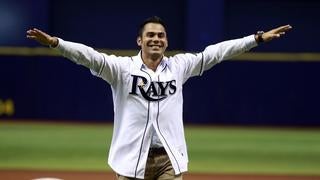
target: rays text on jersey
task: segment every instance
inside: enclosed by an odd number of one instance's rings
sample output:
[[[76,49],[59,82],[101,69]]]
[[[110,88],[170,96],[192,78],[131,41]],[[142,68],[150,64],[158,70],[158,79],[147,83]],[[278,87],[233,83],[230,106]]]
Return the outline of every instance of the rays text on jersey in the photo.
[[[159,101],[164,99],[170,95],[174,94],[176,91],[176,81],[172,80],[164,82],[159,81],[153,82],[155,81],[150,82],[148,87],[148,82],[147,78],[143,77],[144,76],[131,75],[133,79],[132,80],[132,86],[130,94],[134,95],[138,95],[138,90],[140,93],[146,100],[151,101]]]

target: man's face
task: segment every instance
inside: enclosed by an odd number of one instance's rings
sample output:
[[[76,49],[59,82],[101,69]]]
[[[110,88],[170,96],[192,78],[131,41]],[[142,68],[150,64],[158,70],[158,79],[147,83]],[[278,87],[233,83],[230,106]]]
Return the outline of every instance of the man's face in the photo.
[[[149,23],[144,26],[144,29],[142,33],[142,37],[138,36],[137,43],[141,48],[143,55],[144,55],[153,59],[158,59],[162,57],[168,45],[168,42],[166,33],[164,28],[161,24],[153,23]]]

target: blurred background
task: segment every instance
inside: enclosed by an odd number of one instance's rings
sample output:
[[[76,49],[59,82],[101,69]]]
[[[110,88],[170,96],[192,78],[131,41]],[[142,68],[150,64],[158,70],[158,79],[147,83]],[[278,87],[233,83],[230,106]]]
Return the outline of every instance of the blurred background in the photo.
[[[113,50],[125,54],[126,50],[138,50],[136,39],[138,25],[145,19],[154,15],[161,17],[168,25],[169,52],[173,50],[197,52],[203,50],[207,45],[252,34],[259,30],[266,31],[278,26],[288,24],[294,27],[284,38],[257,47],[245,55],[218,65],[199,78],[193,78],[186,83],[184,93],[184,115],[186,123],[202,124],[206,123],[219,124],[316,126],[320,125],[319,96],[320,54],[319,38],[320,25],[316,22],[319,17],[320,2],[309,0],[272,0],[264,1],[244,0],[240,1],[226,0],[165,0],[154,2],[145,0],[135,1],[119,0],[115,1],[37,0],[30,1],[12,0],[0,0],[0,7],[0,118],[33,120],[42,119],[58,121],[62,120],[112,122],[113,116],[113,108],[111,91],[108,84],[92,75],[85,67],[77,66],[46,48],[39,48],[39,44],[24,37],[27,29],[35,27],[66,40],[79,42],[104,51]]]
[[[281,25],[290,24],[294,28],[282,38],[260,46],[240,56],[217,65],[199,77],[190,79],[184,86],[184,116],[190,161],[190,172],[290,174],[319,175],[320,163],[320,113],[319,109],[320,93],[320,45],[320,28],[319,19],[320,1],[306,0],[171,0],[153,1],[111,0],[107,1],[95,0],[88,1],[70,0],[0,0],[0,169],[106,170],[106,152],[112,136],[113,108],[112,96],[110,86],[102,80],[91,75],[90,71],[60,56],[53,50],[26,39],[26,30],[35,27],[66,40],[83,43],[106,53],[114,53],[120,55],[135,55],[139,50],[136,44],[137,30],[140,23],[146,18],[156,15],[160,17],[166,22],[169,41],[168,55],[178,52],[200,52],[208,45],[253,34],[260,30],[266,31]],[[63,124],[57,122],[84,122],[88,125]],[[97,122],[106,123],[105,127],[95,124]],[[210,125],[207,129],[201,125]]]

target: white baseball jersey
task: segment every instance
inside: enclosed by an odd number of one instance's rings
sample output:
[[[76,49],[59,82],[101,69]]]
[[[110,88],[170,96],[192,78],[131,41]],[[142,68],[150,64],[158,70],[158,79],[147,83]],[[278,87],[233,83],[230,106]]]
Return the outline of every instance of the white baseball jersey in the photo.
[[[114,127],[112,141],[109,153],[108,163],[114,171],[123,176],[132,177],[143,179],[145,171],[147,158],[152,138],[152,132],[155,130],[170,159],[176,175],[187,171],[188,158],[184,133],[183,122],[183,85],[190,77],[199,75],[221,61],[243,53],[258,45],[257,44],[253,35],[242,38],[226,41],[213,45],[208,46],[203,52],[192,54],[180,54],[170,57],[164,57],[155,71],[150,70],[143,62],[141,58],[141,53],[132,57],[121,57],[100,53],[91,48],[81,44],[65,41],[59,38],[59,44],[57,48],[62,55],[70,59],[74,62],[88,67],[94,75],[100,77],[106,81],[111,85],[114,105]]]

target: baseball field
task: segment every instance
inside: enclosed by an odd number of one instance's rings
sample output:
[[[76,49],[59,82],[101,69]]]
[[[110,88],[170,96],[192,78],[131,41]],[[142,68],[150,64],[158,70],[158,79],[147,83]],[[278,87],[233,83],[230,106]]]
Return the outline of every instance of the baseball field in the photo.
[[[189,172],[185,175],[185,179],[287,179],[320,179],[320,132],[318,128],[289,128],[241,127],[196,126],[186,125],[185,130],[189,155]],[[112,132],[112,124],[50,123],[0,121],[0,180],[27,179],[32,179],[40,177],[58,177],[65,180],[96,179],[113,179],[114,175],[106,163]]]

